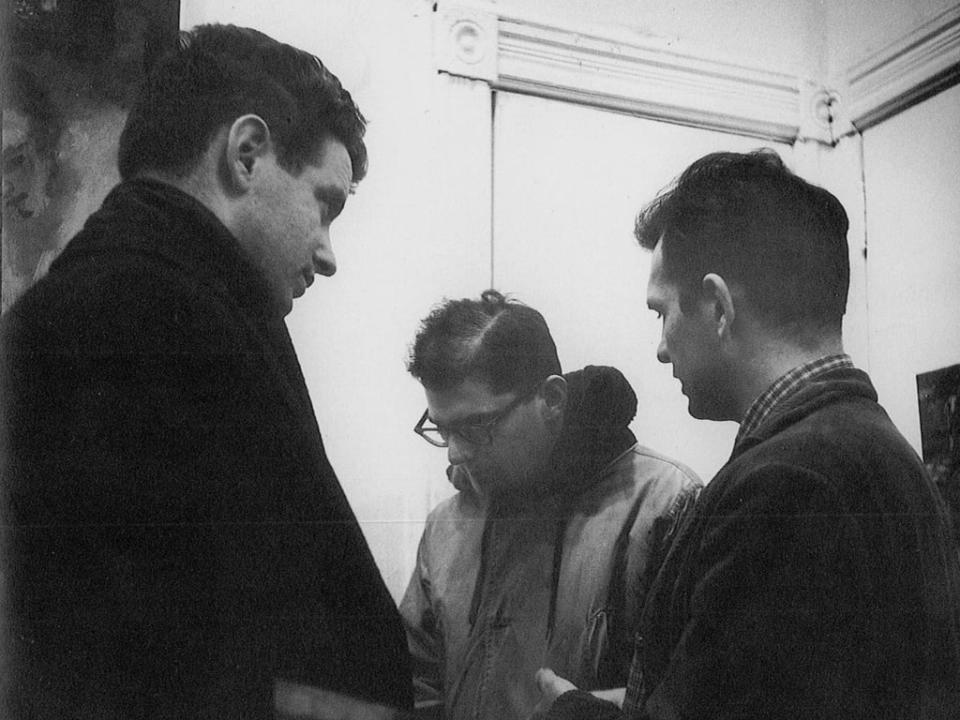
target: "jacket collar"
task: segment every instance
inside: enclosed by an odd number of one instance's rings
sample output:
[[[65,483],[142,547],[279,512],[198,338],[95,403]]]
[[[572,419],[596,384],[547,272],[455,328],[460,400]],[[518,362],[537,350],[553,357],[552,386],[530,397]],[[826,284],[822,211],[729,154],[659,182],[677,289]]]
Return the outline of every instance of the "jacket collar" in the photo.
[[[777,404],[765,419],[751,431],[738,438],[732,451],[731,460],[751,448],[763,442],[818,410],[829,405],[854,398],[860,398],[874,402],[877,402],[877,394],[868,375],[861,370],[849,367],[841,367],[820,374],[806,382],[797,390]]]
[[[246,259],[236,238],[208,208],[192,196],[168,184],[156,180],[136,179],[122,182],[110,192],[99,210],[88,219],[84,227],[52,265],[52,272],[101,254],[134,253],[153,257],[174,266],[186,276],[230,296],[254,316],[276,316],[265,279],[259,269]]]

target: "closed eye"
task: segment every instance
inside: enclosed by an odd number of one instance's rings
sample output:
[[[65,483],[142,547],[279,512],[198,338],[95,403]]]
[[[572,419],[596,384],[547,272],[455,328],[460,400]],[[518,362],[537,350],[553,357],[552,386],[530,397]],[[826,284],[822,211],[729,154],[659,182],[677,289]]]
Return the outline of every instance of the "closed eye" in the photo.
[[[317,189],[315,193],[316,200],[324,210],[323,214],[324,220],[328,224],[338,217],[345,205],[346,201],[346,195],[340,188],[333,186],[325,186]]]

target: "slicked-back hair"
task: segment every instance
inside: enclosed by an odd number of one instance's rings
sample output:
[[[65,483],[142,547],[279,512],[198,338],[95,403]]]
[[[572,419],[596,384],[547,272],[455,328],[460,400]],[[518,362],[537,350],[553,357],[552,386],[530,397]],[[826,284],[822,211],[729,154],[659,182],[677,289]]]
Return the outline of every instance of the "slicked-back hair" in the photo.
[[[636,220],[635,234],[640,245],[652,251],[661,242],[665,277],[679,285],[681,306],[685,311],[701,294],[703,277],[711,272],[742,288],[751,307],[765,321],[779,327],[839,329],[846,307],[849,282],[848,218],[839,200],[826,190],[811,184],[791,172],[773,150],[764,149],[745,154],[723,152],[708,155],[691,164],[678,179],[640,212]]]
[[[448,300],[437,307],[423,320],[411,350],[407,368],[426,388],[437,391],[451,390],[469,379],[487,383],[494,394],[531,391],[548,376],[562,373],[555,344],[545,320],[539,311],[491,289],[483,292],[479,300],[471,299]]]
[[[367,154],[363,140],[366,122],[350,95],[317,57],[248,28],[215,24],[198,26],[191,31],[181,33],[178,47],[159,61],[145,81],[130,112],[119,143],[119,172],[124,180],[144,171],[160,171],[182,176],[188,174],[200,160],[218,131],[245,114],[257,114],[268,124],[281,166],[295,174],[316,157],[323,142],[330,137],[345,145],[353,166],[353,182],[359,182],[366,174]]]

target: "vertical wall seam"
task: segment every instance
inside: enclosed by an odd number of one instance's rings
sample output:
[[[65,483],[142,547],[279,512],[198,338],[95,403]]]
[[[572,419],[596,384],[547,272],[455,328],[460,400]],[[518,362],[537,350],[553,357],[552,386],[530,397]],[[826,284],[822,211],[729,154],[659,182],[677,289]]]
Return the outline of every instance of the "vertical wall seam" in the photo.
[[[868,373],[871,365],[872,353],[870,274],[868,211],[867,205],[868,201],[866,177],[864,143],[863,136],[855,126],[852,134],[856,140],[859,169],[862,220],[863,226],[863,245],[861,251],[863,256],[864,278],[864,303],[867,326],[865,335],[867,364],[865,369]]]
[[[490,95],[490,134],[489,191],[490,195],[489,202],[489,235],[490,255],[489,280],[488,287],[495,288],[495,201],[495,177],[496,157],[495,152],[497,91],[491,88]]]

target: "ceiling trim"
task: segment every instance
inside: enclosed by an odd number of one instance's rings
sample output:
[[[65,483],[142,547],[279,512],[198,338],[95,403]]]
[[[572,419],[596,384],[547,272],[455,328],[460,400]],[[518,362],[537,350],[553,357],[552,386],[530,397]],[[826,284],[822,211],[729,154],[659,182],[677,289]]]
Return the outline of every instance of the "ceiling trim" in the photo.
[[[845,71],[838,82],[802,77],[733,61],[679,52],[655,38],[644,38],[610,27],[571,28],[552,21],[509,14],[488,3],[438,4],[434,35],[437,70],[486,82],[493,88],[574,102],[649,118],[783,142],[806,140],[832,145],[845,134],[868,127],[960,79],[960,6],[953,8]]]
[[[960,81],[960,3],[889,44],[880,50],[848,67],[843,74],[843,116],[857,131],[862,131],[898,113],[935,93]]]

